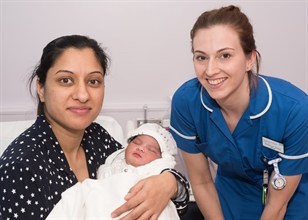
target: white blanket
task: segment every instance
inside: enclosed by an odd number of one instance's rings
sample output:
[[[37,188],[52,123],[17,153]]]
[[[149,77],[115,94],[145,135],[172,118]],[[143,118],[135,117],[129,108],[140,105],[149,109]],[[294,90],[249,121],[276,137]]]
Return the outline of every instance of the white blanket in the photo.
[[[104,178],[99,176],[99,179],[95,180],[91,179],[87,179],[81,183],[77,183],[62,194],[62,199],[57,204],[47,218],[47,220],[56,219],[72,219],[76,220],[81,219],[98,219],[102,220],[111,219],[111,212],[113,211],[125,202],[124,198],[128,191],[133,186],[140,180],[150,175],[159,174],[162,169],[168,167],[173,167],[175,162],[174,160],[162,158],[154,161],[144,166],[136,168],[130,166],[126,172],[119,172]],[[179,218],[174,204],[170,201],[158,219],[165,220],[178,220]],[[101,171],[109,167],[109,161],[106,161],[106,165],[103,165]]]

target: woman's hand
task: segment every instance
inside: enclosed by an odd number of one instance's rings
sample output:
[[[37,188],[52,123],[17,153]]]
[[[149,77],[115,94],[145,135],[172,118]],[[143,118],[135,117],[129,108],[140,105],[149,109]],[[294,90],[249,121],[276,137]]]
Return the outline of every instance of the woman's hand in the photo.
[[[156,220],[167,205],[171,198],[175,197],[177,190],[177,186],[176,179],[172,173],[168,172],[163,172],[162,174],[149,177],[138,182],[135,186],[131,188],[125,199],[127,202],[115,210],[112,214],[112,218],[119,216],[124,213],[131,210],[128,214],[121,218],[119,220],[130,219],[143,219]]]

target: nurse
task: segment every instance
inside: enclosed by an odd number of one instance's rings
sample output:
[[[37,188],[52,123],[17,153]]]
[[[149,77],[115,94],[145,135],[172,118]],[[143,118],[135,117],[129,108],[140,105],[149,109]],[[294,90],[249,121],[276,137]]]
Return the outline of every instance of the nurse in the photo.
[[[308,219],[308,214],[307,204],[308,200],[308,95],[290,83],[280,79],[258,74],[260,61],[260,55],[256,48],[252,26],[245,14],[241,12],[239,8],[231,5],[226,7],[204,12],[196,21],[191,31],[193,62],[197,77],[186,82],[173,95],[171,117],[171,131],[184,158],[195,199],[205,219],[257,219]],[[208,159],[212,159],[218,166],[215,184],[209,170]]]

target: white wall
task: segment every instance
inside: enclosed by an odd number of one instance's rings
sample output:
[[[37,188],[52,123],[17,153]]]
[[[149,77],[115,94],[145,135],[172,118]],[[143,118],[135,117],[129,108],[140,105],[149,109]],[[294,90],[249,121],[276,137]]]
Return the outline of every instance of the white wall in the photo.
[[[169,98],[180,84],[194,76],[190,46],[189,32],[195,20],[203,11],[231,3],[239,5],[249,17],[254,26],[256,40],[258,48],[262,55],[262,73],[287,79],[305,91],[308,92],[307,59],[307,0],[301,1],[168,1],[49,1],[2,0],[0,15],[1,23],[0,56],[0,121],[11,120],[18,118],[33,118],[36,105],[27,90],[26,82],[41,54],[43,48],[48,42],[61,35],[74,34],[81,34],[90,36],[101,42],[113,61],[106,82],[106,94],[103,114],[114,116],[123,126],[129,118],[143,117],[142,106],[147,103],[149,110],[148,117],[160,117],[165,114],[169,104]]]

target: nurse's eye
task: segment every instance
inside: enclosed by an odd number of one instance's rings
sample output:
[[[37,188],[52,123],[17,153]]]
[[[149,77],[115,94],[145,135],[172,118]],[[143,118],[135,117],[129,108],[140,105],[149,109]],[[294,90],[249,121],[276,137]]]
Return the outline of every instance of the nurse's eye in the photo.
[[[207,59],[207,57],[203,55],[195,55],[194,58],[196,61],[203,61]]]
[[[227,59],[228,59],[232,56],[228,53],[224,53],[220,55],[220,59],[224,60]]]

